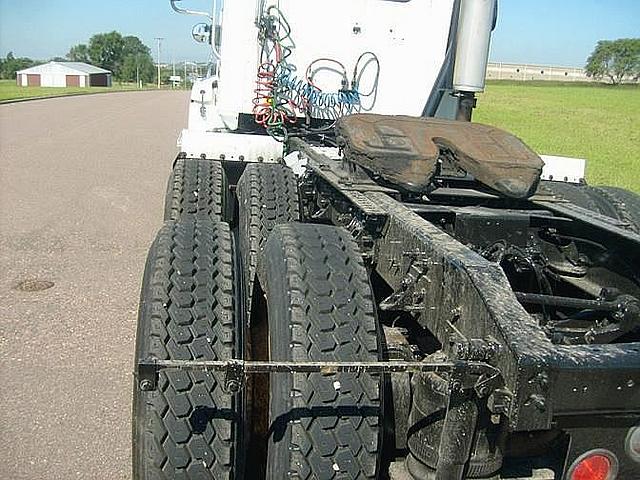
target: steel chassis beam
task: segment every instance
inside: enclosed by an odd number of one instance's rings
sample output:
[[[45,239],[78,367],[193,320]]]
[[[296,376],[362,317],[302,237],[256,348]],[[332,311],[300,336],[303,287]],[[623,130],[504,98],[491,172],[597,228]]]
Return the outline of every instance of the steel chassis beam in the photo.
[[[561,417],[569,417],[586,413],[598,415],[617,414],[640,415],[640,346],[636,343],[577,345],[554,345],[520,303],[500,266],[488,261],[400,202],[398,192],[388,190],[371,180],[349,176],[350,166],[321,154],[311,146],[297,139],[290,142],[290,150],[297,150],[307,157],[311,173],[307,179],[309,195],[315,195],[323,204],[324,219],[348,228],[357,222],[360,238],[367,238],[367,244],[362,245],[367,261],[395,292],[380,307],[412,313],[421,325],[433,332],[447,350],[454,339],[494,339],[502,346],[490,363],[499,369],[505,379],[505,388],[497,390],[501,398],[490,399],[490,404],[500,405],[509,420],[509,428],[514,431],[547,430]],[[569,219],[573,228],[590,238],[604,238],[613,249],[625,252],[630,261],[640,263],[640,236],[623,229],[624,225],[574,206],[535,197],[531,203],[532,208],[550,211],[564,221]]]

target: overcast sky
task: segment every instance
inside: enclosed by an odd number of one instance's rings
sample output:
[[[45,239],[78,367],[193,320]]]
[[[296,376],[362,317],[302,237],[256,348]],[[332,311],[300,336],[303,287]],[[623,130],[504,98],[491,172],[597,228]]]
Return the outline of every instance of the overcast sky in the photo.
[[[155,37],[165,37],[163,44],[163,61],[182,60],[207,61],[208,49],[194,43],[190,37],[191,26],[199,20],[195,18],[173,14],[168,0],[107,0],[93,1],[71,0],[0,0],[0,57],[13,50],[14,55],[42,59],[65,55],[72,45],[87,42],[92,34],[114,30],[140,37],[155,52]],[[500,0],[499,20],[492,44],[491,60],[496,61],[583,66],[587,57],[598,40],[640,36],[640,0]],[[186,7],[207,9],[210,5],[209,0],[183,0]],[[417,1],[440,1],[436,0],[412,0]]]

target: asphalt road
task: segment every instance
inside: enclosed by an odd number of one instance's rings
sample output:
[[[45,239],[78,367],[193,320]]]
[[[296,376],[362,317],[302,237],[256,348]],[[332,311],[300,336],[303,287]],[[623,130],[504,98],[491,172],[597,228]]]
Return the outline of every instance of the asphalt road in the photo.
[[[0,479],[130,479],[130,409],[133,352],[139,290],[147,249],[161,224],[164,189],[176,150],[175,141],[181,128],[186,125],[188,94],[167,91],[124,93],[52,99],[0,106],[0,439]],[[43,291],[21,291],[15,287],[23,281],[54,282],[53,287]]]

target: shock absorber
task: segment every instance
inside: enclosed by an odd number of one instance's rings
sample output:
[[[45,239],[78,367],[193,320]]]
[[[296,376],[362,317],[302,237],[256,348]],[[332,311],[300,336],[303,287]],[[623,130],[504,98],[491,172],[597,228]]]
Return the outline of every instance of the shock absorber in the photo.
[[[412,383],[413,398],[409,421],[408,440],[409,453],[406,463],[409,473],[417,480],[462,480],[466,478],[486,478],[496,473],[502,467],[502,453],[500,429],[490,422],[486,407],[471,391],[463,391],[452,389],[448,380],[437,374],[426,373],[413,376]]]

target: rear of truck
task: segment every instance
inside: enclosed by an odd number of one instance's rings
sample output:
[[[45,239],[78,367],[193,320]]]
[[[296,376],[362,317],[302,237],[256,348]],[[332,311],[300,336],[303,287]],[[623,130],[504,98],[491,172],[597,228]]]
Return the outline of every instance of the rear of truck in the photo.
[[[213,5],[211,12],[192,11],[173,0],[174,10],[208,19],[194,29],[196,40],[210,45],[215,74],[196,80],[190,98],[189,126],[182,132],[166,195],[165,224],[151,247],[143,281],[136,353],[133,426],[134,478],[267,478],[457,480],[476,479],[608,480],[640,478],[640,200],[633,194],[614,189],[540,180],[562,170],[568,178],[583,179],[585,174],[542,159],[519,139],[496,128],[470,123],[477,93],[483,90],[491,34],[498,16],[494,0],[324,0],[237,0]]]

